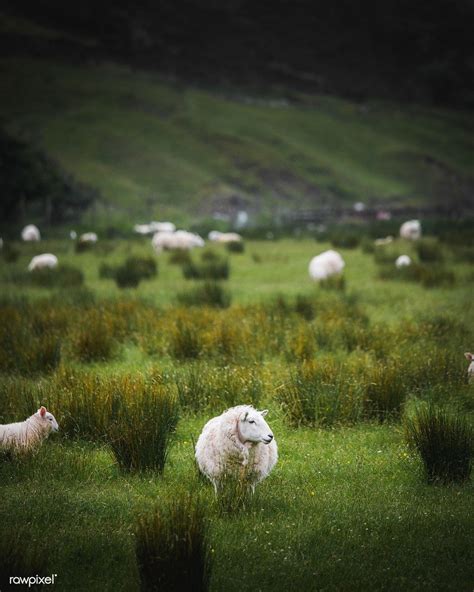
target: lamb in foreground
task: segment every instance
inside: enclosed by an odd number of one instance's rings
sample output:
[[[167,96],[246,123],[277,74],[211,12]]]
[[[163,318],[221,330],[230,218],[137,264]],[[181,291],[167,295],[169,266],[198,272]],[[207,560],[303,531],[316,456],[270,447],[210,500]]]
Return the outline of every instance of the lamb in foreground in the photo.
[[[248,405],[240,405],[231,408],[206,423],[196,445],[195,455],[199,468],[204,475],[209,478],[217,492],[220,483],[226,476],[231,475],[238,477],[245,475],[253,491],[257,483],[268,476],[277,461],[278,455],[277,445],[272,432],[264,418],[267,414],[267,410],[259,411]]]
[[[53,415],[42,405],[37,412],[22,422],[0,425],[0,449],[3,448],[23,450],[31,449],[41,444],[42,441],[48,437],[51,431],[58,431],[59,427],[57,422]]]

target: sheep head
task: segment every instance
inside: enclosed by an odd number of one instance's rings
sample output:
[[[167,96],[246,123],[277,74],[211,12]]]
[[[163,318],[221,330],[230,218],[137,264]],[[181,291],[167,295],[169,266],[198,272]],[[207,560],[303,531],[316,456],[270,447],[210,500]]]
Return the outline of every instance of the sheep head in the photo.
[[[253,409],[249,409],[242,413],[242,414],[238,421],[238,430],[240,439],[243,443],[248,442],[269,444],[273,439],[273,434],[270,428],[264,418],[268,412],[267,410],[260,411]]]

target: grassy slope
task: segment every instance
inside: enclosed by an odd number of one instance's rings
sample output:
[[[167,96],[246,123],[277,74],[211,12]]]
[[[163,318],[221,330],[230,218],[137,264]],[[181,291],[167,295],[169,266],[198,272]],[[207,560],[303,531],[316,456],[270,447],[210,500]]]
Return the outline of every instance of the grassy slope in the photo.
[[[249,207],[258,209],[312,207],[335,200],[350,204],[354,201],[415,203],[456,202],[463,197],[463,185],[472,170],[474,149],[471,115],[376,103],[361,108],[356,104],[333,98],[300,96],[298,104],[286,105],[227,98],[223,95],[169,84],[155,75],[107,64],[72,66],[46,61],[9,58],[0,61],[3,91],[0,96],[0,107],[9,130],[37,140],[62,164],[79,178],[101,189],[106,207],[99,208],[99,213],[106,213],[108,222],[170,217],[187,222],[191,215],[212,213],[214,202],[238,194],[248,199]]]

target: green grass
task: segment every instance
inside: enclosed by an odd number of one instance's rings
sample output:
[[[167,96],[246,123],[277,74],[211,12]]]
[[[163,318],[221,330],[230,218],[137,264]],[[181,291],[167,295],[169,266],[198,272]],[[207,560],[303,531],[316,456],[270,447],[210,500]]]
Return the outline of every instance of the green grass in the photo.
[[[11,57],[2,59],[0,65],[4,90],[0,98],[0,107],[11,131],[40,142],[47,152],[80,180],[99,188],[103,197],[98,207],[85,218],[85,223],[100,223],[104,226],[119,222],[126,225],[146,219],[170,217],[181,223],[189,222],[195,215],[212,215],[214,200],[228,200],[237,193],[247,200],[250,207],[267,213],[276,206],[286,210],[313,207],[316,195],[319,204],[337,201],[351,205],[354,201],[441,205],[463,198],[464,184],[472,183],[471,173],[473,164],[472,118],[469,114],[376,102],[368,104],[364,113],[357,104],[335,98],[301,96],[299,103],[277,107],[245,102],[220,93],[173,85],[157,75],[108,64],[82,66],[61,64],[50,61]],[[460,180],[458,184],[450,184],[454,175]]]
[[[176,294],[191,287],[167,252],[156,257],[160,273],[132,290],[119,289],[113,280],[98,275],[102,264],[115,266],[127,258],[153,255],[149,239],[99,241],[96,250],[77,254],[67,239],[33,245],[15,244],[20,256],[15,263],[0,262],[2,288],[0,333],[14,326],[21,328],[12,335],[27,353],[25,335],[33,332],[35,348],[40,351],[43,337],[62,340],[60,366],[32,373],[26,360],[13,357],[0,377],[0,424],[23,419],[44,403],[57,417],[61,430],[49,438],[35,455],[11,459],[0,456],[0,522],[3,539],[19,531],[27,533],[57,578],[57,590],[139,591],[139,575],[136,557],[136,523],[180,496],[191,492],[202,501],[212,565],[210,591],[259,589],[266,591],[307,590],[468,591],[472,586],[473,482],[449,485],[427,483],[421,457],[406,444],[400,417],[409,403],[423,401],[449,405],[472,426],[474,408],[463,353],[472,348],[473,330],[466,320],[473,315],[469,264],[448,251],[443,256],[458,278],[454,286],[426,288],[416,282],[380,279],[374,255],[358,249],[340,250],[345,260],[346,291],[322,289],[309,281],[307,268],[310,258],[330,246],[309,240],[246,241],[246,251],[232,258],[232,271],[225,285],[233,300],[229,309],[175,306]],[[206,421],[232,404],[249,402],[270,410],[268,420],[279,446],[279,463],[253,496],[215,498],[212,485],[198,475],[192,447]],[[112,416],[118,429],[128,425],[128,447],[140,454],[151,449],[149,438],[151,417],[127,423],[118,411],[134,404],[142,384],[175,397],[180,407],[179,420],[164,459],[163,470],[123,471],[105,437]],[[75,266],[84,274],[84,286],[70,291],[15,283],[11,269],[24,269],[38,249],[57,253],[61,263]],[[303,421],[289,412],[284,393],[299,388],[305,405]],[[298,370],[316,367],[315,374],[295,382]],[[117,397],[128,404],[117,406]]]

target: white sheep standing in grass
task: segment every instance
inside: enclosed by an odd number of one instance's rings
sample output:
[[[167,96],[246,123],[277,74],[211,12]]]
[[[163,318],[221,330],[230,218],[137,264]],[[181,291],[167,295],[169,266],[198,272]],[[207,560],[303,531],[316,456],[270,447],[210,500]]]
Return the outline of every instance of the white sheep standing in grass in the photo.
[[[39,229],[35,226],[35,225],[31,224],[24,227],[21,233],[21,236],[23,241],[31,242],[40,241],[41,237]]]
[[[45,253],[33,257],[31,261],[28,266],[28,270],[31,272],[36,270],[48,268],[53,269],[57,267],[58,263],[58,258],[53,254],[49,253]]]
[[[57,422],[53,415],[42,405],[37,412],[22,422],[0,425],[0,449],[27,450],[31,449],[41,444],[43,440],[47,438],[52,431],[58,431],[59,427]]]
[[[409,256],[404,254],[405,255],[401,255],[396,259],[395,264],[395,266],[399,269],[409,266],[412,264],[412,260]]]
[[[239,234],[234,232],[230,232],[224,233],[216,230],[212,230],[214,231],[209,232],[208,237],[211,241],[219,243],[224,243],[241,242],[243,237]]]
[[[179,230],[175,232],[157,232],[152,239],[152,245],[156,253],[160,253],[164,250],[173,250],[177,249],[182,250],[190,250],[196,247],[203,247],[205,243],[203,239],[198,235],[184,230]]]
[[[474,381],[474,354],[470,353],[471,352],[467,352],[464,354],[466,358],[470,363],[467,371],[469,383],[473,383]]]
[[[93,244],[97,243],[98,239],[98,235],[94,232],[88,232],[80,235],[79,239],[79,243],[88,244]]]
[[[312,259],[309,265],[309,274],[311,279],[315,281],[325,280],[330,277],[341,273],[345,265],[345,263],[342,257],[337,251],[331,250],[327,250]]]
[[[420,221],[415,219],[416,220],[410,220],[403,223],[400,228],[400,237],[404,239],[411,240],[417,240],[421,238],[422,230]]]
[[[204,427],[196,445],[195,456],[200,470],[213,483],[216,493],[220,483],[230,474],[238,477],[247,474],[252,490],[255,489],[256,484],[268,476],[277,461],[278,455],[277,445],[271,430],[264,418],[267,414],[267,410],[259,411],[248,405],[240,405],[231,408],[220,415],[208,421]]]

